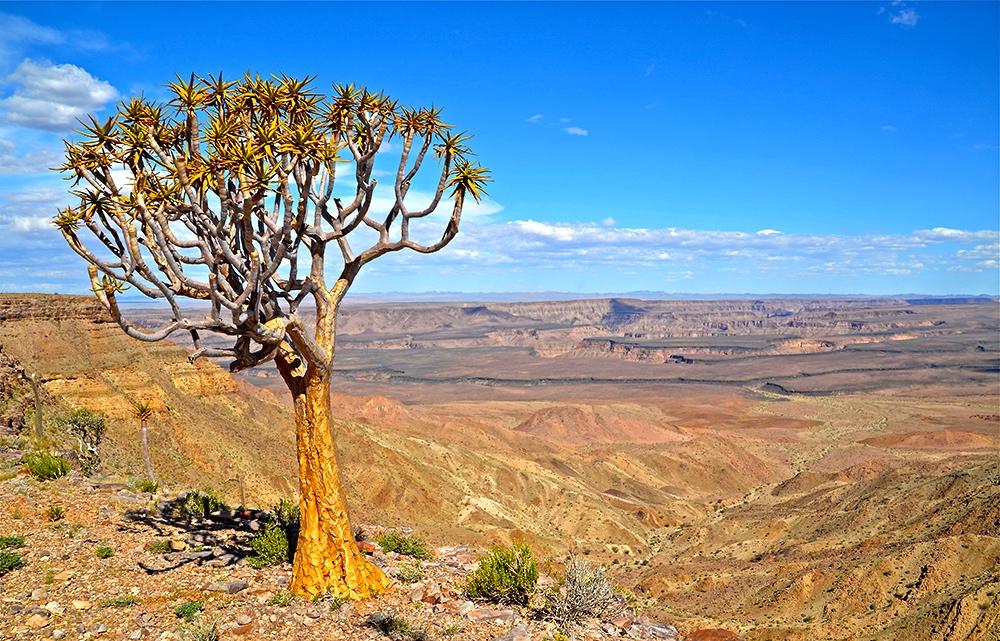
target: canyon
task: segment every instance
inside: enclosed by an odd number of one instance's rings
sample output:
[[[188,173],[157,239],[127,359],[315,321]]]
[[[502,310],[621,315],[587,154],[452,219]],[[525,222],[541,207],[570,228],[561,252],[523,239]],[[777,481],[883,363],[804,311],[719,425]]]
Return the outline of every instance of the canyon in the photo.
[[[435,542],[477,545],[527,540],[544,559],[576,554],[605,564],[653,617],[687,627],[727,627],[751,640],[872,639],[997,639],[1000,611],[1000,306],[994,299],[816,298],[704,301],[610,299],[519,303],[352,303],[340,313],[332,411],[348,497],[356,521],[416,528]],[[147,344],[127,338],[89,297],[0,295],[0,350],[11,362],[6,404],[23,401],[26,372],[39,375],[53,413],[86,406],[111,420],[104,455],[106,473],[138,475],[137,431],[130,404],[141,399],[156,406],[150,428],[156,474],[176,487],[214,486],[230,499],[266,506],[295,493],[293,421],[283,385],[271,367],[229,375],[223,362],[187,361],[184,341]],[[128,312],[149,328],[163,321],[163,312],[149,305],[134,305]]]

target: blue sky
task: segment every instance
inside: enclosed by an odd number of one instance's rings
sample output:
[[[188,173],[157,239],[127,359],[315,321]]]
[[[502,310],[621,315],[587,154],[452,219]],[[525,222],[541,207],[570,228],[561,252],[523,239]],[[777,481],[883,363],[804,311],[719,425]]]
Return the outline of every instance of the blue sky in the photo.
[[[76,116],[110,113],[115,102],[134,93],[165,99],[163,85],[175,74],[257,71],[318,76],[317,87],[327,90],[332,82],[353,82],[383,90],[404,103],[444,106],[444,119],[475,134],[474,149],[493,174],[489,200],[467,211],[459,238],[439,254],[382,257],[360,276],[353,291],[582,292],[664,291],[671,293],[1000,294],[1000,117],[998,4],[993,2],[663,3],[172,3],[0,3],[0,291],[86,292],[85,267],[47,222],[66,198],[67,184],[53,171]]]

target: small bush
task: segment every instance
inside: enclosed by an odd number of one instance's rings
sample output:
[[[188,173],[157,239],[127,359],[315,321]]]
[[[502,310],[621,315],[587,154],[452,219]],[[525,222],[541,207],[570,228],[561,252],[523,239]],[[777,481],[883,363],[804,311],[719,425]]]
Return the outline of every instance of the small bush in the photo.
[[[585,618],[600,618],[610,612],[616,605],[617,600],[614,594],[614,586],[607,576],[605,569],[599,566],[594,566],[581,559],[573,558],[568,561],[566,567],[566,576],[562,588],[553,590],[547,595],[544,615],[558,624],[564,631],[569,624],[577,622]]]
[[[421,628],[412,626],[404,617],[398,615],[375,612],[366,619],[366,625],[374,628],[390,638],[411,641],[427,641],[429,638],[427,632]]]
[[[538,578],[538,570],[537,563],[527,545],[515,543],[511,550],[496,547],[485,557],[481,559],[478,568],[466,583],[466,591],[471,598],[484,600],[501,604],[527,605],[535,589]]]
[[[397,568],[396,577],[402,584],[410,584],[424,579],[424,570],[421,562],[417,560],[410,561],[401,563]]]
[[[183,619],[189,622],[194,621],[203,609],[205,602],[204,600],[190,600],[174,608],[174,614],[178,617]]]
[[[218,621],[218,616],[210,621],[190,624],[182,626],[183,634],[183,638],[193,641],[219,641],[220,637],[217,627]]]
[[[99,546],[95,548],[95,553],[98,558],[102,559],[106,559],[114,556],[114,549],[109,546]]]
[[[69,463],[62,457],[41,451],[37,451],[29,454],[25,459],[25,465],[31,474],[40,480],[53,480],[66,475],[69,470]]]
[[[210,513],[226,507],[215,491],[209,488],[207,488],[202,491],[194,490],[188,493],[180,503],[177,509],[181,518],[205,517]]]
[[[50,585],[54,584],[55,580],[55,574],[54,570],[50,569],[46,571],[46,572],[43,578],[43,583],[46,585]]]
[[[251,542],[252,553],[246,557],[247,563],[252,567],[259,569],[277,565],[292,560],[289,550],[288,534],[284,527],[275,522],[268,522],[265,527],[254,536]]]
[[[135,482],[136,489],[145,493],[155,493],[159,491],[160,487],[159,482],[146,479],[141,479]]]
[[[139,603],[138,599],[133,595],[129,594],[103,600],[98,603],[99,607],[108,607],[125,608]]]
[[[298,526],[300,519],[300,508],[299,504],[288,499],[282,498],[274,508],[273,512],[275,520],[284,527]]]
[[[267,601],[267,605],[281,607],[286,607],[294,603],[295,595],[289,591],[279,590]]]
[[[416,559],[427,560],[433,558],[433,554],[426,542],[416,536],[408,537],[398,532],[390,531],[376,537],[376,540],[386,552],[395,552],[399,554],[410,556]]]
[[[65,516],[65,511],[63,507],[59,505],[52,505],[46,510],[45,515],[48,520],[54,522],[61,520]]]
[[[24,566],[26,562],[20,554],[14,553],[0,548],[0,577],[11,571],[18,569]]]
[[[22,535],[18,535],[14,536],[0,536],[0,548],[8,548],[23,547],[25,543],[25,537]]]
[[[145,550],[154,554],[166,554],[171,551],[170,542],[167,540],[158,540],[147,543],[145,546]]]

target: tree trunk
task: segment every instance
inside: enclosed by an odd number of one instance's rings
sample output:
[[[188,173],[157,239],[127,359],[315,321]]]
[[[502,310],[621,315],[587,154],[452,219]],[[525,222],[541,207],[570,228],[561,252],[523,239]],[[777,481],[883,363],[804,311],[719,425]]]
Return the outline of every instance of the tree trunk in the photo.
[[[300,491],[300,531],[294,560],[293,575],[290,587],[291,592],[310,598],[327,593],[343,598],[358,599],[376,596],[389,587],[390,581],[379,568],[367,560],[356,545],[348,515],[329,421],[329,379],[312,366],[302,375],[295,375],[279,361],[279,368],[293,396],[295,412]]]
[[[147,420],[141,420],[141,434],[143,458],[148,482],[149,481],[153,483],[154,479],[149,452]]]

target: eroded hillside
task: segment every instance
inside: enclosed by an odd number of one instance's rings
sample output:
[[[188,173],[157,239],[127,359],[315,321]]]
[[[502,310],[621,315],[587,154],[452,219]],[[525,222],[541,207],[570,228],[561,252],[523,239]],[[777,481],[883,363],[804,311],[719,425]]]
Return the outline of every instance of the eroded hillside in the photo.
[[[839,332],[843,315],[910,323],[880,328],[870,336],[920,336],[845,344],[833,349],[774,354],[774,346],[807,338],[749,332],[698,338],[698,344],[720,353],[696,352],[688,335],[683,360],[644,362],[573,349],[558,355],[509,344],[552,332],[570,332],[577,344],[612,325],[649,312],[639,301],[553,304],[549,306],[456,306],[433,311],[349,314],[342,325],[340,366],[348,370],[331,402],[351,506],[365,521],[418,528],[442,542],[486,542],[526,538],[544,555],[580,554],[606,563],[662,619],[697,627],[740,629],[747,639],[996,639],[1000,517],[1000,424],[997,411],[995,305],[900,307],[898,300],[845,310],[801,302],[791,315],[815,312]],[[280,390],[266,375],[238,381],[210,361],[188,362],[183,349],[170,343],[144,344],[126,337],[87,299],[3,297],[0,351],[41,377],[54,412],[85,406],[114,418],[105,457],[109,470],[139,474],[137,426],[129,413],[133,400],[152,400],[159,411],[151,425],[155,468],[160,476],[183,486],[214,485],[236,502],[238,478],[245,477],[249,499],[264,506],[295,491],[292,419]],[[881,393],[790,394],[788,380],[865,385],[874,378]],[[730,318],[768,316],[788,324],[787,304],[733,302]],[[448,345],[429,348],[412,330],[414,323],[440,324],[429,330]],[[702,366],[716,377],[675,380],[661,372]],[[851,331],[808,337],[838,345]],[[848,354],[853,367],[834,367],[824,359]],[[688,318],[719,324],[698,307]],[[412,341],[397,350],[382,341]],[[471,348],[460,341],[497,341]],[[260,382],[275,394],[246,384]]]

